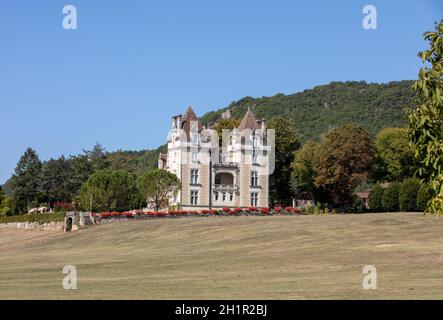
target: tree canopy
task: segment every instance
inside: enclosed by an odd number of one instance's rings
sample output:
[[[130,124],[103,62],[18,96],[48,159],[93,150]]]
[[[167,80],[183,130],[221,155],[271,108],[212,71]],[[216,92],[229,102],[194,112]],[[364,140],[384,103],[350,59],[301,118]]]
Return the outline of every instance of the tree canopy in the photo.
[[[312,199],[316,202],[324,202],[325,198],[321,188],[319,188],[314,184],[315,171],[313,166],[314,160],[317,155],[320,145],[320,143],[311,141],[305,144],[298,150],[294,153],[294,160],[291,165],[292,170],[291,183],[293,191],[296,197],[300,199]]]
[[[165,170],[161,169],[154,169],[140,176],[137,180],[137,188],[140,192],[141,196],[149,202],[153,202],[155,206],[155,210],[158,211],[161,206],[172,196],[175,196],[179,190],[181,185],[179,180],[176,175]]]
[[[221,114],[229,109],[233,118],[242,118],[249,106],[257,118],[262,118],[269,120],[274,117],[279,116],[286,118],[292,123],[300,140],[304,142],[311,140],[319,141],[322,135],[332,128],[345,123],[358,123],[374,136],[384,127],[404,127],[407,123],[407,118],[404,112],[404,106],[413,104],[415,94],[411,87],[413,82],[404,80],[385,83],[367,83],[363,81],[332,82],[326,85],[322,85],[293,94],[277,94],[273,96],[256,98],[246,97],[232,103],[226,107],[205,114],[200,119],[203,124],[213,123],[221,119]]]
[[[325,135],[319,147],[314,162],[315,179],[314,180],[315,185],[324,189],[333,205],[345,208],[353,201],[352,193],[358,184],[367,179],[372,169],[374,149],[371,136],[360,126],[353,124],[346,124],[332,130]]]
[[[274,171],[271,175],[269,181],[269,191],[271,202],[275,205],[290,205],[293,193],[291,190],[291,163],[293,160],[294,152],[300,148],[300,142],[297,137],[293,125],[289,120],[282,117],[275,117],[268,121],[267,128],[275,130],[275,166]]]
[[[114,170],[109,168],[98,170],[91,175],[81,188],[78,200],[80,206],[83,210],[102,211],[122,211],[130,209],[134,206],[133,197],[136,192],[134,180],[132,176],[125,170]]]
[[[28,212],[30,203],[34,201],[38,198],[39,192],[40,176],[42,164],[36,152],[32,148],[28,148],[19,160],[15,169],[15,172],[12,178],[12,184],[14,196],[13,199],[17,211],[21,213]]]
[[[418,172],[427,186],[431,194],[431,199],[426,211],[438,214],[443,212],[443,19],[435,27],[435,31],[424,33],[424,39],[429,42],[429,49],[423,51],[418,54],[426,66],[420,69],[419,74],[419,80],[414,83],[413,88],[418,94],[417,104],[417,108],[409,111],[409,132],[411,141],[414,147],[416,157],[420,164]]]
[[[408,133],[406,128],[385,128],[379,132],[374,142],[375,147],[377,154],[376,158],[377,168],[375,173],[377,180],[392,181],[400,181],[408,177],[412,177],[416,169],[415,163],[414,152],[409,140]]]

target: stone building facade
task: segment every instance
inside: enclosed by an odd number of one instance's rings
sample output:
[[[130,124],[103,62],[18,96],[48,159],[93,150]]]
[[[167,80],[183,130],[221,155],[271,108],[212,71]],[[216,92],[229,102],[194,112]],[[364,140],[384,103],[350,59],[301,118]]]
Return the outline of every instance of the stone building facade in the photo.
[[[204,127],[203,126],[190,106],[183,115],[172,116],[172,129],[168,138],[168,149],[166,154],[159,154],[159,167],[167,170],[177,175],[181,182],[181,189],[179,193],[169,199],[169,205],[184,209],[210,209],[246,207],[268,207],[269,179],[270,168],[269,163],[270,148],[267,142],[266,124],[264,120],[257,121],[252,111],[248,110],[244,116],[239,126],[233,130],[224,130],[221,138],[212,128]]]

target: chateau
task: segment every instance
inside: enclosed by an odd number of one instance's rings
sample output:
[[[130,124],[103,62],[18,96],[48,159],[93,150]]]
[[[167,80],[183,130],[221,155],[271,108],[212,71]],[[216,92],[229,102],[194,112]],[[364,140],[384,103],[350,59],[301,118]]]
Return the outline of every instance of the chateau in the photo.
[[[269,139],[266,128],[266,124],[264,120],[257,121],[253,113],[248,109],[239,126],[233,130],[224,130],[220,138],[216,131],[208,126],[204,127],[200,122],[190,106],[183,115],[172,116],[172,129],[168,137],[168,145],[167,154],[159,154],[159,167],[167,170],[177,175],[181,182],[181,189],[178,194],[169,198],[169,206],[175,206],[184,209],[200,209],[250,207],[268,207],[269,175],[271,171]]]

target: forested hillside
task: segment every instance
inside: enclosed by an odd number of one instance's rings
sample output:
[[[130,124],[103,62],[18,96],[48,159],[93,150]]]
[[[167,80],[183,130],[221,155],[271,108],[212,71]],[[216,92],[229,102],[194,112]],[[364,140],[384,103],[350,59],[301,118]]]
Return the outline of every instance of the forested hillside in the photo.
[[[282,116],[292,121],[300,139],[304,142],[308,140],[318,140],[321,135],[329,130],[343,123],[355,122],[365,127],[370,133],[375,134],[385,127],[400,127],[406,125],[404,107],[413,105],[414,94],[411,89],[412,81],[396,81],[383,84],[360,82],[334,82],[290,95],[278,94],[274,96],[258,98],[246,97],[231,103],[228,107],[205,114],[201,119],[204,124],[215,122],[220,118],[222,113],[229,109],[232,117],[241,118],[249,106],[258,118],[264,118],[268,120],[275,116]]]

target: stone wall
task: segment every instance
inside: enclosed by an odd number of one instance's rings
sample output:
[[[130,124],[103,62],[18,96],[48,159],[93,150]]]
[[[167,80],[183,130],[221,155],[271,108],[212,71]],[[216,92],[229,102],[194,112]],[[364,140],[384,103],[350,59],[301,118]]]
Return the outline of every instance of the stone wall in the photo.
[[[47,231],[62,232],[64,229],[64,223],[63,221],[53,222],[44,223],[40,224],[39,222],[18,222],[6,223],[0,224],[0,229],[4,228],[17,229],[22,229],[36,231]]]

